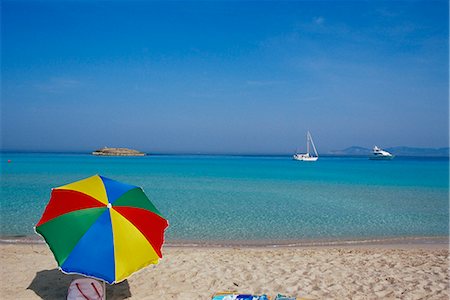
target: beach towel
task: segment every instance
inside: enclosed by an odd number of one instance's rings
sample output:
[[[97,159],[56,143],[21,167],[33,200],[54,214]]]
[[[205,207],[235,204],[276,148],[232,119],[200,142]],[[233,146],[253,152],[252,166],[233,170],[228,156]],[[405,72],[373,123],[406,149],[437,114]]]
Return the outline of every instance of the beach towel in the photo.
[[[228,292],[221,292],[213,295],[212,300],[270,300],[269,296],[263,295],[241,294],[238,293]]]
[[[73,280],[69,287],[68,292],[67,300],[103,300],[105,299],[104,295],[104,291],[101,283],[96,280],[88,278],[81,278]]]
[[[285,295],[278,294],[274,300],[295,300],[298,298],[294,297],[284,296]]]

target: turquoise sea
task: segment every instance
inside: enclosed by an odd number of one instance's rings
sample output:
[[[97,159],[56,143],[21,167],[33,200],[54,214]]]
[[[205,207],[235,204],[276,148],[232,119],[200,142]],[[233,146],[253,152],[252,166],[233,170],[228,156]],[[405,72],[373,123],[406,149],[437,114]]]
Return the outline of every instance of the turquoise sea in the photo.
[[[449,233],[449,158],[404,158],[398,157],[391,161],[371,161],[366,158],[338,157],[322,157],[315,163],[297,162],[286,156],[268,157],[260,156],[173,156],[119,157],[97,157],[86,154],[55,154],[1,153],[1,217],[0,235],[2,239],[26,238],[35,236],[33,227],[40,217],[49,199],[52,188],[98,174],[117,180],[143,187],[147,195],[169,221],[170,225],[166,232],[166,241],[170,243],[206,243],[219,244],[240,243],[271,244],[300,243],[310,241],[343,241],[433,237],[446,237]]]

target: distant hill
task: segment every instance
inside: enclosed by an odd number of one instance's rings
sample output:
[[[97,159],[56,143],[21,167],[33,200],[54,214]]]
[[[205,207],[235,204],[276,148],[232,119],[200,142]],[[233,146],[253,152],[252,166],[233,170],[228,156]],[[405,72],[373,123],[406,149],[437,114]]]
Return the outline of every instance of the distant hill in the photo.
[[[329,152],[330,155],[339,155],[358,156],[366,156],[371,154],[372,152],[372,150],[367,148],[356,146],[351,146],[353,147],[349,147],[342,150],[334,150]]]
[[[448,157],[449,155],[449,147],[439,148],[416,148],[412,147],[398,146],[400,147],[395,147],[387,148],[386,150],[397,156],[432,156],[437,157],[439,156],[444,157],[442,156]]]
[[[449,147],[439,148],[418,148],[414,147],[398,146],[399,147],[383,148],[383,149],[397,156],[415,156],[438,157],[449,157]],[[364,156],[372,155],[372,149],[357,146],[353,146],[342,150],[334,150],[327,153],[331,155]]]

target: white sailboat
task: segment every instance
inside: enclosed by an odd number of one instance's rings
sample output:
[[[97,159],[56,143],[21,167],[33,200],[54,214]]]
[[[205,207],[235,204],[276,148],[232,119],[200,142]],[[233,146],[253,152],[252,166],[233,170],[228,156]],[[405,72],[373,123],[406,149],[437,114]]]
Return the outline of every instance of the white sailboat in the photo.
[[[293,159],[295,160],[302,161],[317,161],[318,159],[318,154],[316,149],[311,135],[309,131],[307,133],[307,153],[301,154],[303,153],[296,153],[293,155]],[[311,145],[314,152],[314,154],[313,156],[310,152],[310,145]]]

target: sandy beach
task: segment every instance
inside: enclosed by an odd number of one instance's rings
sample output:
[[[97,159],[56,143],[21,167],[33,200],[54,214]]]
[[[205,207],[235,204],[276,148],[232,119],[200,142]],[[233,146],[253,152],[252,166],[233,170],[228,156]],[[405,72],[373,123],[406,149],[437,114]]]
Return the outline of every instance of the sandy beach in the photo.
[[[108,299],[210,299],[214,292],[223,291],[235,291],[243,293],[264,293],[271,296],[281,293],[308,299],[450,299],[448,247],[444,244],[434,245],[424,245],[402,246],[379,245],[342,247],[286,247],[274,248],[254,247],[250,248],[240,247],[179,247],[169,246],[164,248],[164,257],[158,265],[145,268],[118,285],[106,287]],[[66,275],[58,270],[52,254],[45,244],[0,244],[1,254],[1,286],[0,290],[2,299],[66,299],[68,285],[78,275]]]

